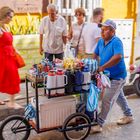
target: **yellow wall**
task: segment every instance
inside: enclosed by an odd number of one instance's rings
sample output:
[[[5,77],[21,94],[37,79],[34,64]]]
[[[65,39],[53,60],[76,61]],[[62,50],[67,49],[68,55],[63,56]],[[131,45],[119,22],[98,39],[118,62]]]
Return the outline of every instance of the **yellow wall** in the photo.
[[[120,18],[124,19],[125,17],[125,19],[130,18],[134,20],[133,33],[132,48],[131,58],[130,63],[133,63],[134,53],[134,40],[136,33],[136,14],[137,8],[136,10],[137,6],[137,0],[102,0],[102,5],[105,10],[105,15],[104,19],[106,20],[108,18],[117,18],[121,19]]]

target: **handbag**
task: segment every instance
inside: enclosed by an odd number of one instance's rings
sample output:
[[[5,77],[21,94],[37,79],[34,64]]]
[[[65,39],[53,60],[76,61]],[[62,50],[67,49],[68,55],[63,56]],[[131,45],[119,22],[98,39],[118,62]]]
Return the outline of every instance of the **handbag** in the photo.
[[[23,58],[22,57],[19,53],[15,51],[15,58],[17,65],[18,68],[21,68],[25,66],[25,63]]]

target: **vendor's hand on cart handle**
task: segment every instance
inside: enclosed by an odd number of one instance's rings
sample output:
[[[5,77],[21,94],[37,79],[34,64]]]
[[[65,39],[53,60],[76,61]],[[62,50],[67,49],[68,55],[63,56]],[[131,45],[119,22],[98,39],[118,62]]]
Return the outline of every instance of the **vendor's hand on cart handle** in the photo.
[[[98,68],[98,72],[102,72],[106,69],[102,66],[101,66]]]

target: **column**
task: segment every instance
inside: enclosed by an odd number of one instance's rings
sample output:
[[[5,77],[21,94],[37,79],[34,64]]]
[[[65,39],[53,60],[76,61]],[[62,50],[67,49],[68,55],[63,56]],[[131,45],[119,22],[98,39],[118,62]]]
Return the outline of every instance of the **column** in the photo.
[[[136,35],[134,49],[134,59],[132,60],[134,60],[138,57],[140,56],[139,49],[140,51],[140,0],[137,0],[138,4],[137,5],[137,14],[136,27]]]

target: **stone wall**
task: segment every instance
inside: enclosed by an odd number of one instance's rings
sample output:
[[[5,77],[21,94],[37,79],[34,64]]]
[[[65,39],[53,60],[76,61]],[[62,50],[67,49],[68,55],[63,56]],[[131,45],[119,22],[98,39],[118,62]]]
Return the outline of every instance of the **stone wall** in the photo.
[[[19,52],[23,57],[25,61],[26,65],[24,68],[20,68],[19,70],[20,78],[23,79],[24,79],[25,75],[32,66],[35,63],[39,63],[42,57],[39,53],[39,35],[15,35],[14,38],[14,46]]]

